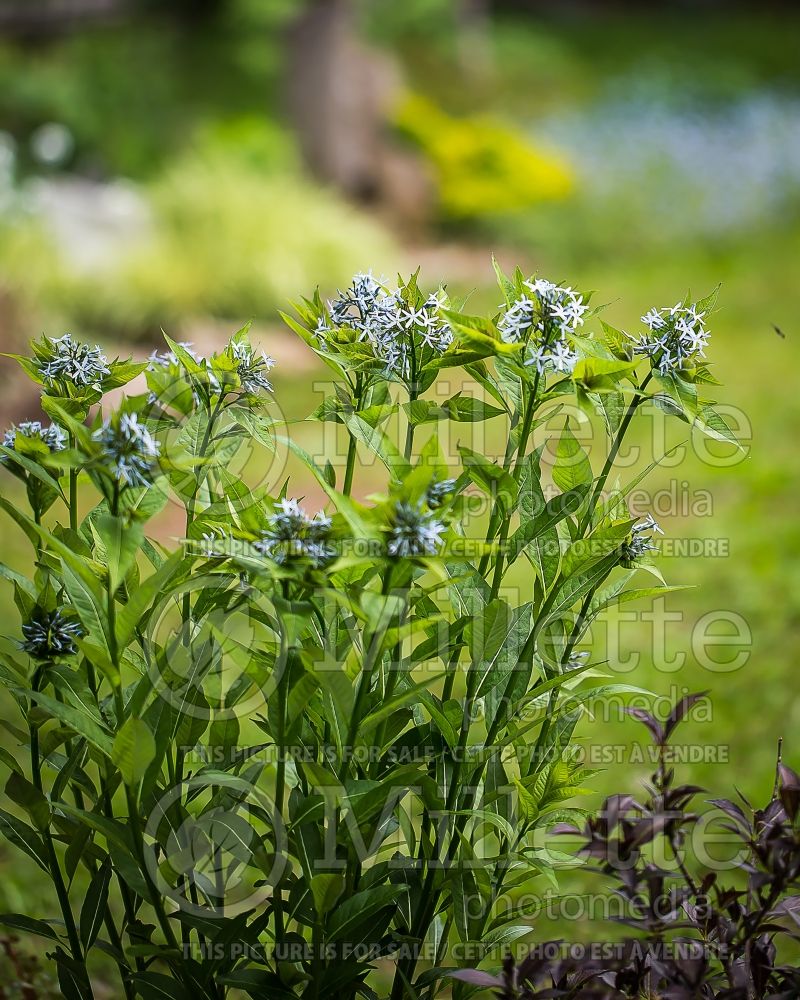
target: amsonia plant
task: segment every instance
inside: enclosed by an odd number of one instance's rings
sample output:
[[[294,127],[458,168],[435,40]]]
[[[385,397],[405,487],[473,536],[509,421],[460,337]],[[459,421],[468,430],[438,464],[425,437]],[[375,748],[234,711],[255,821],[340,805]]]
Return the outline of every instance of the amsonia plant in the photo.
[[[621,443],[643,405],[651,401],[704,433],[732,442],[731,431],[702,394],[712,379],[705,360],[711,299],[647,313],[644,334],[630,336],[601,322],[587,295],[545,279],[498,273],[503,303],[493,316],[467,315],[440,290],[422,291],[417,275],[391,286],[365,274],[330,302],[315,294],[284,319],[331,371],[332,389],[309,419],[344,436],[346,453],[311,455],[275,410],[270,373],[274,362],[253,348],[246,327],[209,358],[173,341],[141,365],[113,359],[67,335],[39,340],[19,363],[40,388],[45,422],[23,422],[7,431],[0,453],[8,478],[0,506],[30,543],[30,573],[0,567],[20,618],[8,626],[0,660],[6,735],[0,758],[7,774],[0,832],[52,882],[61,913],[4,914],[3,925],[44,937],[65,998],[90,998],[97,965],[114,963],[126,998],[426,998],[472,988],[448,975],[531,930],[513,901],[528,883],[554,879],[560,854],[542,847],[542,835],[556,823],[584,820],[573,800],[589,777],[570,750],[576,725],[593,703],[617,691],[581,644],[592,621],[615,604],[664,592],[653,558],[654,519],[630,516],[625,498],[644,474],[621,486],[612,472]],[[576,404],[603,429],[605,464],[595,469],[566,412]],[[300,478],[265,472],[254,486],[245,473],[270,469],[275,455],[290,456]],[[137,379],[147,387],[109,407],[107,394]],[[497,457],[475,446],[483,428],[500,443]],[[445,398],[438,388],[444,371],[463,388]],[[656,574],[655,586],[639,584],[641,570]],[[310,492],[323,500],[319,513],[304,499]]]

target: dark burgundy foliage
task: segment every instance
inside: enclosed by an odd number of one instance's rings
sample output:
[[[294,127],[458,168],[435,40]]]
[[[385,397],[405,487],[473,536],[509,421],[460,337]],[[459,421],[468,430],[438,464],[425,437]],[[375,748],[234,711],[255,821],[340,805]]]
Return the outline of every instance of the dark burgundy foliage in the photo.
[[[708,871],[686,859],[683,843],[700,817],[689,808],[702,789],[694,785],[676,784],[674,770],[668,766],[670,736],[702,694],[681,699],[663,721],[638,708],[629,712],[646,726],[656,748],[657,766],[641,802],[628,793],[608,796],[599,815],[588,820],[582,832],[586,840],[581,850],[628,903],[623,922],[637,933],[606,948],[586,948],[573,955],[557,941],[539,946],[518,964],[509,956],[497,976],[476,970],[461,970],[453,975],[467,983],[493,990],[499,1000],[622,1000],[626,998],[651,998],[661,1000],[795,1000],[800,997],[800,970],[783,952],[800,953],[800,776],[778,760],[773,797],[764,809],[755,809],[740,795],[740,804],[723,798],[709,801],[725,817],[721,826],[739,847],[736,864],[724,872]],[[652,856],[675,857],[669,871],[653,863]]]

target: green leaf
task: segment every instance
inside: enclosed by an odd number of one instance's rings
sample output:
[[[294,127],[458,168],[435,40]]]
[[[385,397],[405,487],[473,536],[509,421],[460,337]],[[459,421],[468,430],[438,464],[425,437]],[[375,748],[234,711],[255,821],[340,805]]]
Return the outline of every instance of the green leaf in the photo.
[[[741,451],[745,451],[744,446],[739,442],[734,433],[720,414],[709,404],[705,404],[698,409],[694,421],[693,426],[698,428],[705,434],[711,438],[735,445]]]
[[[56,700],[43,693],[28,690],[24,693],[44,708],[53,716],[82,736],[90,743],[107,756],[111,756],[113,739],[110,731],[106,728],[97,724],[94,720],[79,710]]]
[[[49,827],[51,815],[50,804],[44,794],[23,776],[16,772],[12,772],[5,787],[6,792],[11,800],[21,807],[28,813],[37,829],[44,831]]]
[[[94,523],[100,538],[105,548],[111,590],[114,594],[134,563],[144,536],[143,526],[138,522],[126,523],[124,518],[107,514],[102,514],[96,518]]]
[[[380,707],[366,716],[359,726],[358,736],[365,737],[377,723],[393,714],[399,708],[416,698],[420,691],[427,689],[438,680],[442,679],[447,672],[440,672],[411,686],[405,691],[384,702]]]
[[[0,809],[0,833],[8,841],[13,844],[33,859],[40,868],[49,874],[48,860],[44,844],[40,836],[29,826],[20,819]]]
[[[620,392],[610,392],[606,393],[598,394],[596,398],[602,411],[608,432],[610,436],[615,435],[619,429],[622,420],[626,411],[626,407],[624,395]]]
[[[437,699],[426,690],[419,693],[420,702],[435,723],[439,733],[451,749],[457,744],[460,726],[454,724],[454,720],[450,719],[449,715],[440,708]],[[449,705],[455,705],[457,702],[451,701]]]
[[[553,469],[553,481],[565,492],[590,483],[593,477],[592,469],[588,457],[578,441],[572,433],[568,419],[558,442],[555,463]]]
[[[62,563],[62,577],[65,588],[85,630],[86,636],[101,648],[104,652],[108,650],[108,622],[104,594],[97,581],[90,583],[85,576],[78,576],[68,564]]]
[[[492,254],[492,264],[500,287],[506,300],[506,304],[510,307],[516,299],[517,295],[516,289],[513,283],[507,277],[502,270],[494,254]]]
[[[23,914],[11,913],[0,914],[0,925],[19,931],[26,933],[30,933],[53,940],[59,941],[58,936],[49,924],[43,920],[33,918]]]
[[[94,875],[87,891],[80,915],[80,936],[84,947],[87,951],[94,944],[103,923],[108,897],[112,867],[110,857],[106,857]]]
[[[132,982],[136,985],[137,993],[145,1000],[195,1000],[178,981],[160,973],[150,972],[142,972],[132,976]]]
[[[323,873],[313,876],[310,882],[310,886],[318,916],[322,918],[333,908],[344,890],[344,879],[340,874]]]
[[[4,563],[0,563],[0,577],[12,583],[23,591],[30,597],[36,599],[36,589],[32,583],[27,578],[13,570]]]
[[[411,423],[416,425],[448,419],[454,422],[481,422],[506,412],[476,397],[463,395],[459,393],[439,404],[431,400],[415,400],[403,405]]]
[[[517,790],[517,807],[520,817],[524,823],[529,824],[534,822],[538,816],[539,812],[538,798],[518,780],[516,778],[514,782]]]
[[[105,724],[95,698],[90,689],[84,672],[80,672],[64,664],[57,664],[48,669],[47,676],[60,695],[71,705],[88,715],[101,726]]]
[[[127,827],[117,820],[110,819],[101,813],[82,809],[72,805],[68,802],[59,802],[59,810],[76,819],[82,824],[101,834],[110,844],[115,843],[130,855],[132,846],[129,841]]]
[[[350,433],[371,452],[379,457],[396,480],[401,482],[410,472],[410,464],[400,453],[397,447],[385,433],[378,428],[372,426],[356,413],[347,414],[344,421]]]
[[[472,481],[498,503],[505,515],[510,513],[516,501],[518,493],[518,485],[511,475],[500,466],[481,455],[464,446],[459,445],[459,449],[465,469]]]
[[[209,730],[208,740],[209,746],[222,749],[227,753],[232,747],[236,746],[240,732],[240,724],[238,718],[234,715],[227,715],[213,721]]]
[[[137,629],[142,627],[145,615],[156,598],[164,598],[169,594],[168,584],[180,569],[185,560],[183,552],[179,550],[172,554],[153,574],[142,581],[129,597],[127,604],[122,607],[117,616],[117,638],[119,649],[126,649]]]
[[[478,678],[473,697],[479,697],[502,681],[516,665],[529,630],[531,605],[528,603],[513,609],[504,601],[497,599],[487,605],[482,615],[469,623],[464,631],[472,662],[471,673]]]
[[[443,404],[449,415],[451,420],[455,422],[477,422],[486,420],[504,413],[502,409],[493,406],[475,397],[456,395]]]
[[[373,917],[382,909],[396,907],[403,890],[395,885],[384,885],[359,892],[342,903],[335,909],[327,922],[326,931],[329,940],[353,940],[359,936],[365,925],[371,926]]]
[[[156,744],[151,730],[142,719],[130,718],[124,723],[114,740],[111,758],[119,770],[125,783],[131,786],[137,785],[142,779],[156,754]]]
[[[579,359],[572,373],[572,379],[591,391],[613,391],[615,384],[630,373],[638,365],[638,360],[630,361],[613,357],[609,358],[602,358],[592,357]]]
[[[453,874],[451,884],[451,896],[454,919],[460,940],[464,942],[478,940],[482,933],[485,914],[491,904],[491,883],[487,872],[467,861],[465,865],[457,869]]]
[[[698,412],[698,402],[697,387],[693,384],[686,381],[673,372],[664,375],[653,372],[653,380],[662,392],[653,397],[653,402],[666,412],[680,417],[687,422],[692,423]]]
[[[43,467],[33,460],[25,455],[14,449],[0,445],[0,455],[4,455],[11,461],[24,468],[33,477],[53,491],[64,500],[64,495],[59,484]]]
[[[56,948],[55,953],[49,957],[54,958],[57,964],[59,986],[64,1000],[86,1000],[86,997],[91,995],[91,987],[88,980],[86,967],[82,963],[68,955],[60,948]]]
[[[547,537],[548,545],[556,544],[556,550],[552,555],[558,556],[558,539],[550,530],[559,522],[578,511],[586,498],[591,482],[584,482],[548,501],[540,512],[531,520],[523,521],[510,540],[508,558],[510,564],[534,539]]]
[[[589,608],[589,614],[593,616],[609,608],[636,600],[662,596],[668,593],[688,589],[688,585],[677,585],[673,586],[667,586],[633,589],[622,592],[606,598],[603,594],[598,594],[596,599],[591,604]]]
[[[227,986],[245,991],[255,1000],[263,1000],[267,998],[271,1000],[296,1000],[297,995],[294,990],[282,983],[278,975],[259,968],[240,967],[235,970],[221,977],[220,982]]]
[[[618,557],[616,553],[612,553],[601,560],[584,573],[572,576],[562,584],[547,621],[552,621],[557,619],[567,611],[583,596],[601,583],[618,563]]]
[[[33,521],[28,517],[5,497],[0,495],[0,506],[22,529],[32,544],[36,545],[39,536]]]

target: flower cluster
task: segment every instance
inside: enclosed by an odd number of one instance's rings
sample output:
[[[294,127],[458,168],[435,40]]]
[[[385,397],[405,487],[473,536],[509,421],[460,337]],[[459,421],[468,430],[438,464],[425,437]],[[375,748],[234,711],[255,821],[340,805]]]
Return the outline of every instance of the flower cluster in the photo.
[[[236,539],[221,526],[212,525],[206,531],[202,532],[197,548],[202,556],[209,559],[225,559],[236,553],[237,546],[241,549],[246,543]]]
[[[48,338],[52,351],[51,358],[39,362],[39,370],[43,379],[50,382],[59,382],[72,385],[78,388],[101,389],[103,380],[110,372],[107,359],[98,345],[92,347],[74,340],[68,333],[58,338]]]
[[[590,656],[590,650],[584,650],[582,651],[572,652],[568,658],[565,665],[566,671],[570,671],[579,670],[586,666],[586,663]]]
[[[456,483],[456,479],[443,479],[445,480],[434,479],[429,486],[426,492],[425,500],[429,509],[433,510],[437,509],[443,505],[447,498],[454,490]]]
[[[243,392],[249,395],[256,395],[262,391],[273,392],[272,384],[266,376],[277,362],[263,352],[256,352],[248,342],[241,340],[233,340],[228,348],[236,365],[236,370]],[[212,391],[217,394],[221,389],[219,373],[214,370],[213,358],[206,358],[196,352],[190,342],[179,342],[178,346],[182,348],[205,373]],[[161,366],[177,376],[181,374],[181,361],[173,349],[165,352],[153,351],[149,357],[149,371],[155,371]],[[158,401],[158,394],[152,391],[149,402],[154,403]]]
[[[337,553],[330,541],[332,520],[320,512],[310,518],[295,499],[281,499],[269,520],[267,529],[253,547],[260,553],[282,566],[294,559],[308,559],[316,569],[336,559]]]
[[[562,287],[542,278],[524,283],[531,294],[519,297],[508,307],[500,306],[504,310],[497,326],[502,337],[507,343],[522,343],[525,347],[525,365],[534,366],[540,375],[548,369],[557,372],[570,372],[578,359],[567,338],[584,324],[584,315],[589,308],[582,295],[569,287]]]
[[[439,355],[448,349],[453,340],[452,329],[441,319],[440,311],[445,302],[440,294],[430,294],[419,306],[406,302],[400,290],[389,291],[369,273],[356,275],[348,289],[328,304],[330,324],[324,316],[320,318],[315,331],[323,347],[333,328],[346,327],[357,331],[359,340],[370,344],[376,357],[385,363],[385,374],[407,379],[412,376],[412,362],[414,351],[427,349]]]
[[[50,612],[40,612],[28,622],[22,625],[24,640],[20,647],[36,659],[45,660],[74,654],[77,650],[75,639],[81,637],[83,633],[78,623],[67,619],[59,608]]]
[[[160,452],[160,446],[148,429],[141,424],[136,414],[123,413],[105,421],[100,429],[94,433],[93,439],[102,444],[106,458],[113,467],[115,476],[121,485],[148,486],[153,483],[153,464]]]
[[[262,351],[257,353],[248,342],[242,341],[234,341],[231,345],[231,351],[237,363],[237,372],[244,392],[251,395],[256,395],[261,391],[273,392],[273,388],[266,375],[274,366],[276,362]]]
[[[704,351],[709,339],[710,334],[704,323],[705,312],[699,311],[697,305],[685,305],[679,301],[674,307],[661,309],[653,308],[640,318],[650,331],[636,340],[635,353],[650,357],[655,368],[663,375],[680,369],[697,358],[705,356]]]
[[[173,349],[161,352],[154,349],[148,358],[148,372],[155,372],[164,368],[170,379],[175,379],[182,386],[184,375],[181,360]],[[209,374],[209,380],[214,390],[219,390],[219,382],[210,374],[208,361],[194,350],[191,342],[178,342],[178,346],[190,356],[199,366],[203,366]],[[163,408],[169,394],[164,392],[163,386],[159,385],[158,389],[152,387],[147,399],[150,406]],[[200,398],[196,388],[192,385],[191,394],[195,406],[199,406]]]
[[[657,547],[653,542],[653,535],[647,533],[651,532],[660,534],[664,533],[651,514],[649,514],[633,527],[631,533],[620,549],[620,564],[625,568],[634,568],[636,562],[650,551],[656,551]]]
[[[52,423],[48,426],[44,426],[38,421],[24,421],[17,425],[13,425],[4,433],[3,446],[14,450],[18,436],[30,439],[39,439],[46,445],[51,452],[63,451],[66,446],[67,435],[59,425]],[[3,456],[0,460],[7,461],[7,456]]]
[[[397,503],[394,509],[387,547],[388,554],[393,557],[415,557],[435,554],[440,546],[445,525],[431,513],[425,510],[421,504],[415,505],[402,501]]]
[[[166,368],[180,367],[180,360],[173,350],[169,350],[161,353],[154,349],[148,357],[148,368],[153,371],[158,366]],[[195,361],[199,364],[205,364],[205,359],[193,350],[193,344],[190,342],[178,342],[178,346],[182,348]]]

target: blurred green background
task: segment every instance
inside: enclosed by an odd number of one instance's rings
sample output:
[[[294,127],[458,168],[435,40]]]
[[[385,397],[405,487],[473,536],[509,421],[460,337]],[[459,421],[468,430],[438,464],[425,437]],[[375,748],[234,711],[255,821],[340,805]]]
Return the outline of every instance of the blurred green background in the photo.
[[[650,490],[678,490],[659,518],[671,538],[721,540],[727,554],[666,556],[661,563],[667,582],[696,585],[667,599],[667,608],[684,616],[669,627],[668,650],[688,653],[680,669],[669,673],[654,663],[652,623],[639,619],[623,626],[622,650],[640,653],[639,666],[623,678],[659,693],[711,689],[713,721],[688,725],[686,738],[718,747],[717,759],[688,766],[686,777],[725,795],[735,786],[757,798],[771,788],[776,738],[783,734],[787,760],[800,765],[800,706],[795,661],[800,622],[798,315],[800,311],[800,17],[790,4],[494,2],[487,0],[327,0],[318,4],[276,0],[64,0],[0,0],[0,338],[4,351],[21,350],[29,337],[71,331],[118,352],[146,356],[161,329],[206,351],[251,317],[262,345],[276,358],[276,394],[289,416],[304,417],[318,404],[320,369],[281,327],[275,311],[317,284],[328,294],[359,269],[388,274],[420,266],[429,285],[442,281],[478,309],[497,305],[490,256],[599,293],[613,324],[636,332],[641,312],[722,285],[710,357],[725,388],[716,397],[736,405],[749,423],[747,456],[729,469],[714,467],[691,450],[678,467],[655,472]],[[738,617],[749,630],[747,663],[735,670],[711,669],[691,649],[702,616],[721,611]],[[12,850],[0,844],[0,909],[47,914],[47,896]],[[9,364],[2,364],[1,424],[36,416],[36,398]],[[588,742],[615,744],[639,735],[634,723],[600,719],[582,728]],[[594,780],[598,794],[648,773],[644,765],[605,770]],[[712,516],[681,501],[683,481],[712,495]],[[24,540],[4,531],[4,562],[25,564]],[[739,645],[714,655],[730,661]]]

